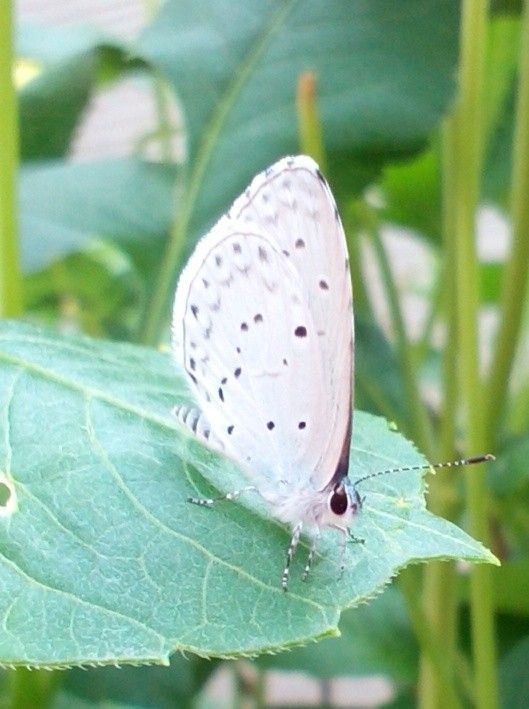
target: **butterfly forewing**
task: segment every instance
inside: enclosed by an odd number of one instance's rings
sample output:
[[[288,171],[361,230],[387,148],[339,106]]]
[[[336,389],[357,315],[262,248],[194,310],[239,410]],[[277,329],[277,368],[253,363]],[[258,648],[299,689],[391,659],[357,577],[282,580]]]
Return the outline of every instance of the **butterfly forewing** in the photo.
[[[343,448],[348,449],[352,409],[353,365],[352,355],[354,342],[351,282],[345,236],[334,198],[326,181],[315,162],[306,156],[283,159],[256,177],[250,186],[235,202],[229,212],[230,217],[260,224],[273,237],[299,274],[314,321],[323,363],[323,380],[319,382],[321,406],[320,425],[326,428],[327,438],[320,451],[320,458],[312,473],[312,478],[316,486],[326,484],[334,473]]]
[[[334,476],[342,450],[348,451],[351,406],[352,338],[351,289],[344,236],[331,193],[313,161],[306,157],[284,159],[258,177],[216,227],[200,242],[182,276],[176,294],[173,325],[175,353],[195,385],[198,401],[216,437],[223,443],[225,451],[243,464],[262,486],[282,480],[301,485],[309,479],[316,488],[324,487]]]

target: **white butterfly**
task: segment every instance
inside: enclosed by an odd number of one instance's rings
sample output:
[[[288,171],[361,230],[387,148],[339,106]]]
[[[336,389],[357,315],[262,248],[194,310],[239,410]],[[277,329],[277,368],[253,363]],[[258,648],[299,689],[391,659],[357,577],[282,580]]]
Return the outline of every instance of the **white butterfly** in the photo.
[[[315,538],[322,527],[337,528],[347,538],[348,526],[361,505],[358,493],[344,485],[348,474],[352,408],[354,343],[351,281],[344,232],[332,193],[316,163],[309,156],[286,157],[256,177],[227,213],[199,243],[180,278],[173,308],[173,352],[193,383],[201,412],[180,406],[176,414],[211,446],[236,459],[253,485],[243,490],[255,489],[269,504],[274,517],[293,526],[293,534],[282,582],[287,589],[289,565],[304,526]],[[309,571],[314,554],[314,541],[304,575]],[[209,506],[214,500],[191,500]],[[224,496],[231,500],[242,491]]]
[[[342,532],[342,551],[348,536],[357,541],[348,529],[362,502],[355,486],[365,480],[388,473],[480,463],[495,458],[490,454],[426,466],[419,465],[375,472],[350,483],[348,477],[352,414],[354,337],[351,281],[344,233],[332,192],[315,162],[307,156],[285,157],[256,177],[227,213],[199,243],[182,274],[176,292],[173,316],[173,353],[193,383],[200,410],[180,405],[175,412],[179,420],[210,446],[234,458],[253,484],[217,499],[233,499],[244,491],[255,490],[269,503],[273,516],[292,525],[293,533],[282,578],[283,590],[287,589],[290,563],[304,527],[314,537],[303,577],[308,575],[315,552],[315,541],[321,528],[329,527]],[[189,498],[196,504],[211,506],[216,500]]]

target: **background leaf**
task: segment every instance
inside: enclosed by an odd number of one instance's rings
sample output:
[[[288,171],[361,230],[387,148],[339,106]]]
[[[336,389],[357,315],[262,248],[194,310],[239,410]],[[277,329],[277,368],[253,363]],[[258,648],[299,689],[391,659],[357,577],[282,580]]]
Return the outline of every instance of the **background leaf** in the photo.
[[[179,430],[170,413],[172,405],[189,397],[181,377],[168,356],[138,347],[56,336],[14,323],[0,326],[0,459],[7,476],[14,480],[19,510],[2,521],[0,579],[5,591],[0,598],[0,612],[5,630],[0,640],[2,662],[52,666],[86,662],[167,661],[170,653],[179,649],[212,656],[239,655],[283,648],[335,633],[341,611],[374,595],[403,565],[431,558],[463,558],[476,561],[495,561],[492,555],[455,526],[425,511],[421,475],[407,472],[371,480],[361,487],[366,499],[354,532],[366,540],[364,545],[349,545],[343,578],[338,578],[337,543],[334,534],[325,534],[310,584],[300,582],[304,554],[297,555],[288,594],[281,591],[279,580],[289,536],[284,527],[263,514],[263,503],[249,498],[247,507],[230,503],[208,511],[185,503],[188,495],[211,494],[211,482],[219,489],[235,489],[241,485],[241,473],[226,459],[211,452]],[[376,469],[423,462],[412,445],[380,419],[356,412],[351,457],[353,479]],[[25,610],[33,608],[30,621]]]
[[[175,707],[192,707],[194,698],[219,664],[213,660],[206,660],[193,656],[184,656],[177,654],[171,658],[170,667],[104,667],[87,670],[74,669],[68,672],[62,688],[71,703],[83,699],[93,705],[103,701],[133,707],[155,707],[159,709],[169,709]]]
[[[169,0],[138,41],[137,53],[164,72],[181,101],[188,131],[189,163],[189,183],[184,214],[189,221],[191,241],[206,230],[253,176],[281,155],[299,152],[295,103],[296,85],[301,72],[314,71],[318,80],[318,104],[331,171],[342,188],[359,190],[373,179],[383,162],[416,152],[440,118],[452,94],[457,56],[459,3],[455,0],[411,0],[390,6],[382,0],[362,0],[318,2],[259,0],[235,4],[218,0],[200,3]]]
[[[41,67],[36,77],[23,86],[19,93],[21,160],[38,160],[55,158],[66,155],[76,128],[91,96],[103,75],[116,75],[127,66],[126,49],[118,41],[105,39],[101,34],[87,27],[57,28],[44,25],[23,25],[17,33],[17,51],[24,59],[36,61]]]
[[[418,656],[417,644],[410,626],[404,601],[397,587],[391,586],[368,604],[344,612],[340,621],[340,637],[324,639],[320,642],[277,655],[263,655],[256,661],[261,668],[272,668],[289,671],[302,671],[323,679],[342,676],[386,674],[399,684],[411,684],[416,680]]]
[[[174,166],[149,163],[135,158],[120,159],[82,163],[66,163],[59,161],[26,167],[22,170],[20,187],[22,244],[22,258],[26,273],[41,269],[60,257],[85,247],[90,239],[97,236],[105,236],[122,242],[139,241],[151,250],[156,242],[162,250],[160,242],[169,230],[175,208],[175,190],[176,170]]]
[[[407,399],[398,362],[391,346],[380,327],[373,321],[359,314],[355,318],[355,405],[372,413],[379,414],[399,423],[404,428],[409,421],[409,412],[407,408]]]
[[[529,636],[519,642],[502,660],[500,668],[501,706],[507,709],[521,709],[529,704],[529,678],[527,672],[527,668],[529,660]]]

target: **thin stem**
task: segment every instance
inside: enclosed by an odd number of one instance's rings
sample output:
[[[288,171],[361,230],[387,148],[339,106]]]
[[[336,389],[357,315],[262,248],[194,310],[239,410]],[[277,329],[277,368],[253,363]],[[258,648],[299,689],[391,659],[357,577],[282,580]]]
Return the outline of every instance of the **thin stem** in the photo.
[[[452,460],[456,455],[455,443],[458,387],[456,353],[457,329],[457,313],[455,293],[455,269],[450,265],[455,263],[454,215],[455,175],[449,132],[454,130],[453,121],[444,126],[442,135],[443,193],[443,239],[444,243],[443,288],[443,303],[446,322],[446,340],[442,355],[443,406],[440,422],[440,448],[438,452],[438,460]],[[454,564],[449,562],[432,562],[426,568],[424,574],[423,600],[425,613],[435,631],[443,636],[452,674],[460,664],[457,660],[457,611],[456,580]],[[449,468],[445,474],[437,475],[431,479],[429,487],[429,510],[450,520],[455,517],[459,502],[454,479],[458,472]],[[442,705],[443,688],[433,666],[427,657],[423,656],[421,660],[421,670],[419,692],[419,704],[422,709],[435,709]]]
[[[399,586],[403,593],[406,600],[411,622],[422,652],[426,655],[434,673],[442,688],[442,703],[435,705],[451,709],[462,707],[462,703],[456,691],[451,660],[445,652],[444,644],[441,640],[442,636],[434,632],[423,609],[416,577],[413,569],[406,569],[399,575]]]
[[[397,342],[397,351],[412,418],[414,439],[427,456],[431,456],[433,447],[433,433],[431,423],[425,406],[421,398],[417,379],[415,375],[416,369],[412,347],[406,332],[404,320],[400,305],[398,293],[386,252],[377,227],[371,231],[372,242],[381,273]]]
[[[299,139],[301,150],[304,153],[314,158],[324,173],[327,173],[327,168],[324,145],[316,98],[316,78],[313,72],[304,72],[299,78],[297,88],[297,108]]]
[[[364,275],[362,269],[362,249],[363,231],[362,226],[359,222],[356,209],[347,204],[343,216],[349,254],[349,258],[353,287],[355,312],[358,309],[371,319],[375,319],[371,302],[368,295],[364,279]]]
[[[176,276],[177,271],[204,176],[222,130],[237,99],[259,62],[273,36],[282,25],[286,17],[290,12],[294,4],[291,0],[282,4],[266,32],[247,58],[240,66],[231,83],[226,89],[224,96],[214,109],[211,119],[204,132],[194,159],[188,186],[179,214],[172,229],[148,310],[141,339],[146,344],[155,344],[159,338],[162,325]]]
[[[529,3],[525,2],[522,24],[521,49],[519,65],[519,79],[514,138],[511,198],[511,205],[513,240],[511,252],[504,271],[500,321],[490,373],[489,392],[489,405],[487,425],[487,439],[492,444],[497,438],[497,431],[504,414],[514,356],[520,339],[522,320],[528,289],[529,267],[529,73]]]
[[[443,278],[444,289],[443,294],[443,303],[446,326],[445,341],[443,349],[442,370],[443,404],[440,425],[440,441],[439,460],[452,459],[456,453],[456,426],[459,384],[458,379],[457,354],[458,316],[456,294],[456,264],[455,217],[457,186],[454,160],[455,156],[451,149],[455,138],[455,128],[454,121],[446,121],[442,130],[442,208],[444,255]]]
[[[414,346],[416,362],[419,366],[424,362],[428,355],[430,348],[432,333],[439,314],[443,292],[444,278],[444,270],[440,269],[435,276],[434,284],[430,294],[429,307],[420,338]]]
[[[169,163],[173,160],[172,140],[175,134],[174,128],[171,122],[171,117],[168,85],[166,80],[160,72],[156,71],[153,77],[153,92],[157,114],[157,122],[158,126],[156,132],[160,141],[161,157],[164,162]]]
[[[10,0],[3,0],[0,4],[0,175],[0,317],[15,317],[22,313],[22,283],[19,261],[16,187],[18,167],[18,121],[16,95],[12,79],[13,49],[12,6]]]
[[[475,242],[475,217],[478,201],[482,161],[483,109],[483,93],[488,3],[484,0],[464,0],[462,8],[460,76],[459,95],[453,116],[454,126],[450,132],[455,172],[454,209],[458,330],[462,400],[466,417],[468,450],[477,453],[485,448],[485,417],[479,369],[478,334],[478,311],[479,273]],[[476,706],[480,709],[497,707],[498,695],[497,688],[494,622],[490,567],[478,565],[473,568],[471,576],[471,614]],[[470,534],[487,544],[489,538],[486,488],[484,482],[484,470],[467,470],[465,474]]]

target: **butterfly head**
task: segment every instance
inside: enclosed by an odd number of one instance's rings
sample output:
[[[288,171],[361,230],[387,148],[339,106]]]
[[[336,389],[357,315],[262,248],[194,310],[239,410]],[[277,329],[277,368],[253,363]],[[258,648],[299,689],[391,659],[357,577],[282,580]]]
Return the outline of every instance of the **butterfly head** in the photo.
[[[347,527],[362,506],[362,500],[355,488],[345,485],[343,481],[334,484],[328,494],[327,500],[326,521],[328,525],[342,528]]]

